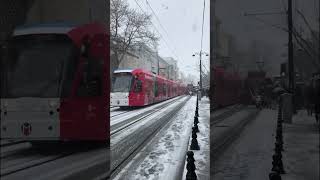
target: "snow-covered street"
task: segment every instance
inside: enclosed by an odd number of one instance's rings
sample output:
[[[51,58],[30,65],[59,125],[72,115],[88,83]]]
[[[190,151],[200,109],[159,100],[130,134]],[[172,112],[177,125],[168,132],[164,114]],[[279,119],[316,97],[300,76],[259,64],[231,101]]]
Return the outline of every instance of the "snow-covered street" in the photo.
[[[138,180],[151,179],[176,179],[181,171],[184,162],[182,161],[185,155],[190,134],[193,120],[193,113],[195,109],[195,102],[196,98],[192,97],[184,106],[181,110],[172,117],[170,123],[166,124],[154,137],[149,143],[145,145],[141,151],[134,157],[128,165],[124,167],[115,179],[134,179]]]
[[[186,149],[188,138],[184,138],[184,135],[189,131],[187,127],[193,121],[188,121],[191,117],[189,112],[195,109],[195,97],[190,98],[188,97],[184,97],[180,98],[177,98],[145,108],[139,117],[135,117],[135,119],[130,118],[130,121],[125,120],[121,120],[121,122],[127,122],[122,126],[127,126],[119,132],[114,132],[113,126],[111,126],[111,155],[112,159],[111,170],[111,178],[116,179],[142,179],[151,178],[158,179],[165,167],[176,173],[176,165],[170,167],[171,163],[176,161],[179,165],[179,155],[185,156],[181,151]],[[163,154],[162,158],[158,157]],[[174,120],[178,118],[178,122]],[[156,159],[160,160],[157,163]]]
[[[224,180],[268,180],[272,167],[272,156],[274,153],[274,147],[276,127],[277,117],[277,111],[275,110],[263,109],[256,118],[250,121],[241,132],[219,155],[214,157],[214,162],[211,163],[211,179]],[[284,153],[282,151],[284,168],[287,174],[281,175],[282,179],[289,180],[314,180],[319,179],[319,130],[315,123],[311,118],[306,116],[306,112],[302,111],[293,117],[293,124],[283,124],[284,144]]]
[[[216,160],[213,164],[213,173],[211,176],[212,179],[223,180],[238,180],[242,179],[251,180],[261,180],[268,179],[268,174],[271,169],[271,160],[273,149],[274,138],[271,133],[275,132],[276,122],[276,111],[268,110],[264,110],[260,112],[257,118],[245,127],[235,141],[229,145],[221,155]]]

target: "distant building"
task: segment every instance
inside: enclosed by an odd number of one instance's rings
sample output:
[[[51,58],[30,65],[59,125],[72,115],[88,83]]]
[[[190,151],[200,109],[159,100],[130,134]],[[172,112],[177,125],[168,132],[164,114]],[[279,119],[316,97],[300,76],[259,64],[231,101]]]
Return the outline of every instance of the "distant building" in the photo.
[[[167,63],[168,63],[167,68],[167,77],[168,79],[177,80],[179,79],[179,69],[177,64],[177,60],[173,59],[175,58],[169,57],[165,57],[167,58],[164,58]]]
[[[171,57],[167,58],[162,58],[159,54],[143,43],[134,45],[134,48],[129,49],[124,56],[123,60],[120,63],[118,67],[116,63],[116,62],[114,49],[116,45],[116,41],[112,41],[111,48],[111,60],[110,67],[111,73],[116,69],[128,69],[141,68],[149,71],[172,80],[177,80],[179,75],[178,74],[179,70],[177,65],[177,61]]]

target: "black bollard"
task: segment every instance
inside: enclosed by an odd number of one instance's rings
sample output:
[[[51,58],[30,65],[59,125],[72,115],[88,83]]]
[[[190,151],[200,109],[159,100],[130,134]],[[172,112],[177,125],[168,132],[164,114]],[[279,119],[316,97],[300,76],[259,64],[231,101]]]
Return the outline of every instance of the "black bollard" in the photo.
[[[194,127],[193,127],[195,132],[197,133],[200,132],[199,129],[198,125],[196,124],[198,123],[194,123]]]
[[[285,174],[285,170],[284,169],[282,160],[280,160],[279,164],[280,174]]]
[[[277,125],[276,132],[282,134],[282,126],[281,125]]]
[[[282,136],[282,129],[280,128],[276,130],[277,135],[278,134],[281,134]]]
[[[197,123],[198,125],[199,121],[197,116],[196,115],[194,118],[194,123]]]
[[[278,142],[276,142],[275,145],[275,149],[274,149],[276,153],[281,153],[281,151],[283,151],[282,145]]]
[[[272,165],[273,163],[273,169],[271,170],[278,172],[280,174],[285,174],[285,173],[282,160],[282,155],[278,153],[276,153],[276,154],[272,156],[273,160]]]
[[[281,138],[282,137],[276,137],[276,143],[277,141],[280,145],[283,152],[283,142]]]
[[[277,134],[276,136],[276,140],[280,140],[282,143],[283,141],[282,142],[283,138],[282,134]]]
[[[195,161],[194,157],[194,153],[192,151],[188,151],[187,154],[187,167],[186,165],[187,171],[186,176],[186,180],[197,180],[197,176],[195,172],[196,168],[194,163]]]
[[[199,144],[198,144],[196,131],[194,127],[191,129],[193,129],[192,132],[192,138],[190,148],[192,150],[200,150]]]
[[[281,180],[281,177],[279,173],[275,172],[271,172],[269,175],[269,180]]]
[[[275,161],[273,161],[272,164],[272,170],[271,171],[275,172],[279,174],[280,174],[281,170],[280,172],[279,162]]]

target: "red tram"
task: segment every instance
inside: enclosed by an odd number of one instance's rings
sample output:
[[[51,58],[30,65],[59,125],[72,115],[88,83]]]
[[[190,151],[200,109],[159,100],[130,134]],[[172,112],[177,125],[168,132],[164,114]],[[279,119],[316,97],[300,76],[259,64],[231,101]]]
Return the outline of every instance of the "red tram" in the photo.
[[[213,68],[214,73],[213,82],[214,86],[213,91],[213,104],[218,107],[222,107],[238,103],[239,101],[240,95],[242,88],[242,81],[238,74],[236,73],[232,73],[226,72],[224,68],[220,67],[217,67]]]
[[[182,95],[186,93],[186,86],[181,83],[176,82],[154,74],[148,71],[141,69],[131,69],[129,70],[118,70],[114,71],[113,75],[112,84],[112,88],[110,104],[112,106],[143,106],[166,100],[174,97]]]
[[[38,24],[30,26],[26,25],[16,29],[8,46],[7,51],[8,57],[1,64],[1,113],[1,139],[27,140],[31,142],[48,141],[105,141],[109,140],[109,74],[109,39],[108,30],[102,24],[94,23],[77,26],[64,23],[56,23],[54,24]]]

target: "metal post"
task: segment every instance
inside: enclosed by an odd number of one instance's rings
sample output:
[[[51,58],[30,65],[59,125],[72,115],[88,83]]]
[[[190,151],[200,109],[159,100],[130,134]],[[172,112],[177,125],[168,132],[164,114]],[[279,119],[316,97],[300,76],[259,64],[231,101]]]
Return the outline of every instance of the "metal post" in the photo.
[[[293,100],[292,103],[293,103],[293,107],[295,110],[294,101],[294,92],[295,88],[294,83],[295,76],[294,69],[293,52],[292,32],[293,27],[292,12],[292,0],[288,0],[288,59],[289,83],[289,90],[291,91]]]
[[[200,51],[200,79],[199,83],[200,93],[199,102],[201,100],[202,94],[202,61],[201,63],[202,59],[202,51]]]

